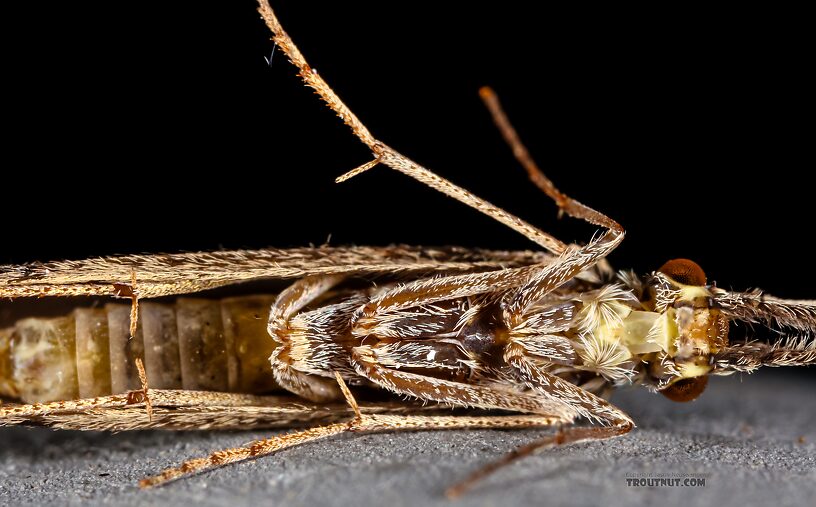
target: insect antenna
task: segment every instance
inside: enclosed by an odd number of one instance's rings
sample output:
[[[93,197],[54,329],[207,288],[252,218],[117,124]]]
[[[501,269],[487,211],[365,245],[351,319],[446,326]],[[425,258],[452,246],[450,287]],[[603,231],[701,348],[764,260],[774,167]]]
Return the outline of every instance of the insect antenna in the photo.
[[[735,371],[750,372],[762,366],[803,366],[816,364],[816,300],[788,300],[774,297],[758,291],[734,292],[719,289],[714,292],[714,304],[731,320],[729,345],[718,352],[713,359],[715,368],[713,373],[725,374]]]

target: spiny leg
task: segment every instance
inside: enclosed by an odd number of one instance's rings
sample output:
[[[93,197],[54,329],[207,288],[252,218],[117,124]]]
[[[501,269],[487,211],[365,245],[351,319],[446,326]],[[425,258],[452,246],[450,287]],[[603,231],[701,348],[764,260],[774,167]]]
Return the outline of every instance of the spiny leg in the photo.
[[[154,487],[179,478],[183,476],[190,475],[229,464],[266,455],[279,450],[314,441],[348,431],[351,426],[347,423],[338,423],[314,428],[254,442],[242,447],[227,449],[216,452],[207,457],[189,460],[178,467],[168,469],[157,475],[143,479],[138,483],[141,488]]]
[[[131,305],[129,335],[129,339],[133,339],[135,337],[138,323],[139,307],[139,296],[137,287],[136,272],[134,268],[131,269],[131,277],[130,296],[132,304]]]
[[[128,340],[134,340],[137,333],[139,312],[139,294],[137,286],[137,277],[135,268],[131,268],[131,282],[129,290],[130,292],[131,304],[129,328],[129,336]],[[148,381],[147,376],[142,358],[136,357],[134,360],[140,382],[142,397],[149,420],[152,421],[153,417],[153,409],[148,390]]]
[[[543,370],[527,358],[522,347],[511,343],[505,353],[505,360],[514,367],[516,372],[527,386],[540,395],[563,403],[578,411],[579,415],[595,422],[600,422],[604,426],[559,428],[558,432],[554,435],[543,438],[512,451],[499,460],[475,472],[462,482],[448,489],[447,494],[451,499],[457,497],[478,482],[499,469],[542,448],[579,442],[603,440],[624,435],[634,428],[634,423],[627,414],[603,399],[579,387]]]
[[[573,245],[567,248],[560,256],[542,264],[504,270],[434,278],[430,277],[399,285],[373,298],[356,312],[352,321],[353,325],[352,332],[356,335],[376,334],[377,327],[386,317],[388,313],[400,312],[418,306],[491,292],[497,293],[513,289],[504,308],[505,320],[509,328],[522,320],[525,311],[530,305],[575,276],[599,262],[618,246],[623,239],[623,232],[609,230],[606,234],[580,247]]]
[[[218,451],[205,458],[189,460],[178,467],[168,469],[157,475],[143,479],[138,483],[141,488],[153,487],[179,478],[228,464],[258,457],[283,449],[310,442],[347,431],[354,422],[359,421],[361,416],[359,406],[344,383],[341,376],[337,373],[336,378],[342,387],[341,392],[345,395],[355,414],[355,419],[350,423],[338,423],[309,429],[254,442],[246,446]]]
[[[273,41],[286,53],[290,60],[299,70],[299,75],[307,86],[312,87],[327,104],[352,130],[355,135],[372,151],[375,161],[367,163],[338,179],[344,180],[353,175],[358,174],[374,166],[376,161],[382,163],[435,189],[483,213],[515,230],[544,248],[556,254],[563,252],[566,247],[564,243],[530,224],[480,198],[414,162],[375,138],[364,125],[350,110],[316,71],[308,63],[283,28],[266,0],[259,0],[259,11],[267,25],[273,33]]]
[[[601,260],[619,244],[624,237],[611,232],[581,247],[571,246],[562,255],[548,263],[544,264],[491,272],[422,279],[398,286],[375,297],[357,311],[352,320],[352,333],[361,336],[375,334],[378,326],[387,319],[388,314],[403,311],[418,306],[491,292],[497,293],[513,289],[503,310],[505,322],[510,329],[523,320],[525,310],[533,303]]]
[[[422,400],[437,402],[459,407],[472,407],[507,410],[531,414],[538,414],[556,418],[563,422],[571,422],[577,415],[576,411],[560,402],[552,399],[504,389],[499,389],[486,385],[476,385],[446,380],[383,366],[380,361],[380,351],[375,347],[368,345],[362,345],[352,349],[352,364],[359,375],[388,390],[397,394],[410,396]]]
[[[527,309],[534,303],[572,277],[605,257],[622,241],[625,231],[614,219],[584,205],[559,191],[550,179],[546,177],[532,158],[503,110],[495,93],[488,86],[480,89],[480,94],[502,135],[534,184],[555,201],[561,210],[571,216],[605,228],[609,231],[603,236],[582,248],[571,260],[568,253],[534,276],[512,296],[505,307],[505,320],[510,328],[521,322]],[[608,426],[559,430],[558,434],[527,445],[514,451],[498,461],[476,472],[465,481],[447,491],[449,497],[455,497],[489,474],[515,460],[532,453],[540,448],[587,440],[599,440],[622,435],[629,432],[634,426],[633,421],[622,411],[601,398],[543,370],[527,358],[522,343],[510,342],[505,351],[505,360],[515,369],[527,386],[540,394],[562,402],[578,410],[581,416],[607,424]]]
[[[372,150],[376,162],[380,162],[421,182],[491,217],[513,229],[555,254],[563,254],[567,249],[567,245],[548,234],[444,179],[407,158],[373,137],[365,127],[307,62],[281,26],[272,9],[265,0],[259,0],[259,11],[274,35],[273,39],[289,57],[292,62],[300,71],[300,76],[308,86],[312,87],[337,114],[349,125],[356,136]],[[515,151],[523,154],[520,158],[534,180],[560,207],[570,215],[607,228],[609,232],[602,238],[611,251],[623,238],[624,230],[617,222],[598,212],[585,206],[557,190],[532,161],[493,96],[493,101],[488,100],[488,107],[504,121],[499,123]],[[338,179],[343,180],[374,166],[375,162],[369,162]],[[592,262],[597,262],[602,256]]]
[[[380,327],[387,324],[389,314],[396,314],[423,305],[432,305],[441,301],[448,301],[490,292],[502,291],[522,286],[534,275],[543,269],[546,264],[501,270],[443,277],[429,277],[398,285],[372,298],[356,311],[352,319],[352,332],[358,336],[376,334]]]
[[[524,350],[519,344],[511,343],[506,349],[504,358],[515,370],[523,382],[537,394],[562,403],[576,410],[579,415],[594,422],[600,422],[604,426],[559,428],[558,432],[554,435],[546,437],[516,449],[497,461],[479,469],[462,482],[448,489],[446,493],[448,497],[455,498],[492,473],[501,468],[540,449],[584,441],[594,441],[608,439],[626,434],[635,426],[630,417],[621,410],[599,397],[577,386],[543,370],[526,357]]]
[[[622,411],[600,398],[558,377],[545,372],[524,357],[524,348],[510,344],[505,355],[505,360],[512,366],[527,387],[533,389],[533,393],[517,393],[503,389],[499,390],[486,386],[459,383],[385,367],[382,363],[389,363],[389,349],[379,349],[377,345],[364,345],[354,348],[352,362],[358,373],[384,388],[396,393],[457,406],[506,409],[521,412],[552,414],[560,423],[571,423],[576,417],[581,416],[606,425],[598,427],[562,428],[557,435],[547,437],[515,450],[497,462],[477,472],[448,491],[449,496],[457,496],[481,479],[498,469],[541,448],[587,440],[601,440],[625,434],[634,427],[632,420]]]
[[[534,364],[521,361],[522,346],[507,346],[505,360],[518,370],[531,367],[536,375],[520,371],[526,383],[535,390],[537,395],[518,395],[481,386],[453,382],[386,367],[382,364],[406,364],[403,357],[398,362],[389,357],[390,350],[370,345],[361,345],[352,350],[352,363],[358,374],[391,391],[421,399],[458,405],[513,410],[525,412],[557,414],[561,419],[570,421],[579,415],[613,424],[613,429],[598,428],[569,430],[564,438],[565,442],[580,438],[606,438],[627,432],[632,426],[631,418],[601,399],[575,385],[536,369]],[[389,313],[399,312],[453,297],[461,297],[478,293],[479,284],[470,284],[467,275],[439,279],[422,280],[390,291],[367,304],[354,316],[352,332],[357,335],[378,337],[377,330],[388,327]],[[599,239],[579,248],[573,248],[526,280],[526,285],[515,294],[510,294],[509,304],[505,306],[504,323],[510,330],[523,321],[525,311],[530,304],[593,264],[618,244],[620,235],[618,241]],[[531,444],[529,452],[522,450],[503,460],[503,464],[530,453],[534,448],[549,445],[550,440],[546,439],[536,444]],[[520,273],[509,279],[518,281]],[[442,290],[434,291],[436,285],[443,286]],[[501,288],[493,285],[492,290],[496,291]],[[491,274],[476,274],[483,277]]]
[[[602,236],[580,247],[572,246],[556,260],[534,274],[521,286],[516,289],[508,298],[503,308],[504,319],[508,327],[512,327],[523,319],[527,310],[531,305],[576,276],[581,272],[592,267],[602,260],[622,242],[623,235],[611,230]]]
[[[480,95],[491,114],[495,123],[505,140],[511,148],[515,157],[527,172],[530,179],[537,187],[554,200],[561,210],[571,216],[617,232],[622,235],[624,230],[618,223],[606,215],[584,205],[558,190],[550,179],[546,177],[532,158],[512,125],[503,109],[495,92],[490,87],[482,87],[480,91]]]
[[[147,376],[142,359],[137,357],[135,358],[135,362],[141,386],[141,391],[145,405],[145,407],[148,417],[148,419],[152,421],[153,417],[153,408],[148,389],[148,381]]]
[[[560,285],[561,281],[569,278],[604,258],[622,241],[625,231],[619,223],[604,214],[586,206],[558,190],[550,179],[546,177],[532,158],[503,109],[496,94],[488,87],[482,87],[480,91],[480,95],[491,114],[496,125],[505,140],[511,148],[516,158],[527,172],[530,179],[536,186],[555,201],[561,211],[571,216],[605,228],[609,231],[601,237],[589,244],[595,247],[579,256],[579,260],[562,273],[542,271],[519,290],[508,306],[508,313],[519,317],[527,307]]]
[[[311,442],[331,436],[346,432],[449,429],[470,428],[516,428],[549,426],[562,422],[559,418],[545,415],[520,415],[473,417],[463,416],[437,416],[370,415],[361,413],[357,404],[340,375],[336,373],[335,377],[348,403],[356,414],[352,421],[313,428],[254,442],[245,446],[216,452],[207,457],[190,460],[177,467],[168,469],[157,475],[143,479],[139,484],[142,488],[154,487],[176,479],[222,466],[228,464],[264,456],[283,449]]]
[[[519,343],[512,341],[505,349],[504,360],[515,372],[523,383],[539,395],[567,405],[574,409],[577,414],[592,421],[608,425],[633,427],[633,421],[626,413],[605,400],[585,390],[580,387],[542,369],[537,362],[530,358],[524,348]]]
[[[318,427],[250,443],[246,446],[218,451],[207,457],[190,460],[175,468],[168,469],[157,475],[143,479],[138,484],[143,488],[158,486],[173,480],[229,464],[256,458],[281,450],[347,432],[404,431],[467,429],[514,429],[551,426],[559,423],[558,418],[536,415],[480,416],[416,416],[394,415],[369,415],[363,414],[361,418],[350,423],[340,423]]]
[[[447,489],[446,494],[449,498],[453,499],[458,497],[488,476],[500,469],[519,459],[530,455],[540,449],[585,441],[597,441],[620,436],[628,432],[631,428],[616,427],[591,427],[559,429],[555,435],[549,436],[530,443],[514,450],[507,454],[502,458],[479,469],[463,481]]]

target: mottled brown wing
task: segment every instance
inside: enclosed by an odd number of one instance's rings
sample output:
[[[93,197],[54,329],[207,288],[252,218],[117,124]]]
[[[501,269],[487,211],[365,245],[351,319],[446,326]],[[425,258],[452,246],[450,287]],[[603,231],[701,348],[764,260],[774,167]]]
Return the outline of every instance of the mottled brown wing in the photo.
[[[403,274],[487,270],[541,263],[552,257],[547,254],[529,251],[496,251],[450,247],[435,248],[398,245],[386,247],[330,247],[223,251],[190,253],[131,255],[93,258],[82,260],[0,266],[0,297],[85,296],[110,296],[147,298],[192,293],[242,282],[267,279],[283,279],[322,274]]]

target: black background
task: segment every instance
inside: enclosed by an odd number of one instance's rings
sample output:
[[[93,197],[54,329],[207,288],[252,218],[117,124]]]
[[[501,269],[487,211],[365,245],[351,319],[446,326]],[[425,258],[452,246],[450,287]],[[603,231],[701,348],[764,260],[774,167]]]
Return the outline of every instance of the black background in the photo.
[[[557,220],[554,205],[528,182],[497,133],[477,96],[479,86],[493,85],[534,157],[561,189],[618,220],[629,230],[626,241],[610,258],[615,267],[654,270],[670,257],[692,257],[721,285],[736,288],[760,287],[784,297],[815,298],[816,286],[809,242],[813,235],[812,60],[793,12],[593,10],[535,10],[526,2],[504,2],[489,9],[468,3],[415,2],[301,2],[274,1],[281,22],[309,60],[375,135],[423,165],[567,241],[587,241],[595,228],[569,219]],[[21,262],[106,254],[321,244],[331,235],[331,244],[454,244],[505,249],[537,248],[515,232],[382,166],[340,186],[333,178],[371,158],[366,150],[296,77],[294,69],[278,51],[270,68],[265,62],[273,46],[251,0],[227,2],[106,3],[103,8],[67,3],[3,17],[15,34],[6,45],[3,187],[4,208],[1,262]]]

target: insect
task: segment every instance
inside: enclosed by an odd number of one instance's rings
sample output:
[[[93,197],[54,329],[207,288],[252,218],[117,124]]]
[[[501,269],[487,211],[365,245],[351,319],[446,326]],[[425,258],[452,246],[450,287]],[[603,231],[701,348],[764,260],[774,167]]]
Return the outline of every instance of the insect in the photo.
[[[118,296],[132,303],[78,309],[66,317],[22,319],[0,333],[0,391],[27,404],[0,406],[2,424],[42,424],[56,427],[117,430],[143,428],[225,428],[307,424],[318,426],[196,459],[141,482],[152,487],[185,475],[344,432],[489,427],[556,426],[556,434],[528,445],[453,487],[455,495],[495,468],[544,447],[620,436],[631,430],[634,421],[604,398],[612,386],[634,381],[677,401],[691,400],[703,393],[708,375],[753,370],[763,365],[808,365],[816,361],[816,306],[813,302],[781,300],[753,292],[731,292],[708,284],[703,269],[687,259],[670,261],[646,276],[611,271],[604,258],[623,240],[624,230],[616,221],[563,195],[532,161],[490,90],[481,93],[504,136],[535,184],[566,213],[604,229],[584,246],[568,245],[428,171],[375,138],[304,59],[265,2],[259,9],[274,35],[274,41],[299,69],[302,79],[318,93],[371,151],[374,158],[339,179],[347,179],[381,164],[398,170],[500,221],[538,244],[543,252],[502,252],[441,248],[317,248],[121,257],[5,267],[0,270],[0,296],[15,298],[42,296]],[[280,294],[172,298],[262,280],[282,278],[296,280]],[[432,404],[377,399],[377,390]],[[451,412],[447,406],[501,411],[482,414]],[[278,387],[297,396],[267,395]],[[591,426],[573,426],[578,419],[590,421]]]

